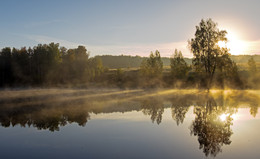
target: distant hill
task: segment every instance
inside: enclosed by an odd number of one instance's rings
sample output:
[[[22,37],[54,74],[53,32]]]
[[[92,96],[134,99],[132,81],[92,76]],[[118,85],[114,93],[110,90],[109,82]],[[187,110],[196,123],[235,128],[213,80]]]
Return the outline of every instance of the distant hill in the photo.
[[[147,59],[148,57],[133,56],[119,55],[121,56],[105,55],[98,55],[96,57],[102,60],[104,66],[111,69],[124,68],[135,68],[140,67],[141,63],[144,60],[142,59]],[[242,64],[244,63],[245,64],[247,63],[249,58],[252,57],[254,58],[255,62],[260,63],[260,55],[232,55],[231,58],[233,60],[237,63]],[[162,57],[162,59],[164,66],[169,66],[170,64],[170,58],[166,57]],[[192,59],[190,58],[184,58],[187,63],[190,64],[192,63]]]
[[[123,55],[117,56],[107,55],[103,55],[101,56],[95,56],[98,58],[102,60],[104,66],[112,69],[123,68],[135,68],[140,67],[141,63],[144,60],[142,59],[147,59],[147,57],[133,56],[127,56]],[[164,66],[169,66],[170,64],[170,58],[166,57],[162,57],[162,59]],[[192,60],[188,58],[185,58],[185,61],[190,65]]]
[[[232,55],[231,58],[233,60],[237,63],[247,63],[249,59],[249,58],[253,57],[255,61],[256,62],[260,62],[260,55]]]

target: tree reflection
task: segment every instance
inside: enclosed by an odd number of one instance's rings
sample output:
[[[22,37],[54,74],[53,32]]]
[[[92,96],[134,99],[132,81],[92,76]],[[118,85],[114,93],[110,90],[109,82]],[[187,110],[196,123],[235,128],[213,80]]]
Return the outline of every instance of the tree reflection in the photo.
[[[162,91],[165,93],[159,93],[155,91],[135,91],[129,91],[133,93],[121,93],[126,91],[116,91],[112,92],[107,90],[105,91],[89,91],[84,90],[78,91],[72,90],[62,93],[57,91],[49,93],[48,91],[35,93],[34,91],[28,93],[26,90],[16,96],[10,91],[8,95],[4,95],[0,96],[0,123],[2,127],[7,127],[19,125],[23,127],[30,126],[35,127],[40,130],[58,131],[61,127],[74,122],[81,126],[85,126],[90,119],[91,114],[120,112],[141,111],[146,115],[150,116],[151,122],[159,124],[162,122],[162,118],[165,108],[171,108],[172,118],[178,125],[182,124],[190,107],[194,106],[195,119],[190,128],[193,135],[198,136],[201,147],[209,154],[214,154],[222,149],[220,145],[227,144],[230,142],[223,137],[229,138],[232,132],[229,128],[232,123],[230,115],[234,114],[240,106],[248,106],[251,115],[255,117],[258,112],[259,103],[260,99],[258,94],[247,91],[233,91],[227,92],[221,91],[217,93],[208,94],[204,92],[176,91]],[[229,114],[226,121],[220,121],[218,117],[222,114]],[[219,139],[213,137],[222,137],[224,141],[220,142]],[[214,132],[219,135],[214,136]],[[215,142],[215,146],[211,144]],[[15,96],[15,98],[10,97]]]
[[[43,101],[41,105],[35,104],[31,105],[26,101],[22,101],[23,105],[17,107],[15,102],[13,106],[11,102],[6,105],[4,103],[0,108],[0,120],[1,126],[6,127],[15,126],[19,124],[21,127],[31,126],[35,127],[40,130],[45,129],[52,131],[59,131],[60,127],[65,125],[69,123],[76,122],[79,126],[84,126],[90,118],[89,111],[89,106],[85,103],[77,103],[80,105],[74,105],[69,102],[53,103],[48,103],[48,104]]]
[[[164,111],[164,105],[162,99],[151,97],[153,98],[149,98],[142,100],[141,104],[142,112],[146,115],[152,116],[151,117],[152,122],[156,121],[157,124],[160,124],[162,120],[162,115]]]
[[[259,95],[255,94],[257,93],[252,93],[249,91],[234,91],[232,92],[227,94],[225,102],[228,107],[235,107],[237,108],[241,106],[248,106],[246,107],[250,108],[250,113],[254,118],[257,115],[260,101]]]
[[[173,120],[175,120],[177,125],[181,124],[180,123],[182,124],[185,118],[185,116],[189,109],[189,107],[177,106],[179,107],[173,107],[171,108],[172,112],[172,116]]]
[[[188,111],[191,105],[195,105],[194,104],[197,100],[200,94],[189,93],[187,94],[184,93],[184,94],[177,93],[177,94],[171,96],[169,100],[170,100],[172,104],[171,109],[172,115],[172,119],[175,120],[177,125],[182,124],[184,121],[186,114]]]
[[[250,113],[253,117],[257,117],[256,116],[258,112],[258,105],[251,105],[250,108]]]
[[[215,157],[218,153],[222,151],[221,147],[224,145],[229,145],[231,142],[230,138],[233,133],[230,127],[232,124],[232,120],[231,116],[234,111],[230,110],[227,111],[223,106],[218,106],[215,101],[210,95],[204,105],[194,107],[195,120],[192,123],[190,127],[191,135],[197,136],[200,147],[198,148],[202,149],[206,156],[211,155]],[[224,114],[225,115],[226,115],[224,119],[221,119],[220,116]]]

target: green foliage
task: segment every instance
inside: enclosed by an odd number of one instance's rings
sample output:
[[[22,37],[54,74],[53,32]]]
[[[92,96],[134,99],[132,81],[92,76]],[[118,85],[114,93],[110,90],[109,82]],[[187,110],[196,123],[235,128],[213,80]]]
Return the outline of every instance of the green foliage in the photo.
[[[155,87],[155,86],[159,86],[160,84],[159,82],[161,81],[163,68],[163,63],[161,59],[160,53],[157,49],[154,54],[152,51],[148,59],[144,59],[141,64],[140,69],[141,76],[143,77],[145,81],[146,81],[144,85]]]
[[[152,51],[149,58],[142,61],[141,66],[141,72],[145,77],[152,78],[156,78],[161,76],[162,75],[163,67],[163,62],[161,60],[160,53],[157,49],[154,54]]]
[[[260,87],[260,73],[258,72],[257,71],[256,63],[253,57],[251,57],[248,61],[248,74],[249,72],[248,81],[248,87],[250,88],[259,89]]]
[[[231,55],[227,54],[220,57],[219,56],[218,63],[216,71],[216,77],[214,78],[215,82],[214,80],[215,87],[225,88],[227,86],[233,88],[243,88],[243,84],[238,73],[238,68],[235,62],[231,60],[230,56]]]
[[[88,76],[90,81],[94,81],[97,78],[101,76],[101,75],[104,71],[104,70],[101,59],[94,57],[96,58],[90,58],[88,64],[88,68],[85,70],[88,72],[87,75]]]
[[[176,49],[175,48],[175,52],[173,56],[173,57],[170,58],[170,63],[171,61],[170,67],[171,65],[171,71],[172,77],[178,79],[178,80],[185,79],[185,77],[186,77],[189,70],[189,67],[185,61],[181,51],[179,51]]]
[[[224,88],[228,87],[235,88],[260,88],[260,75],[257,71],[257,64],[260,60],[260,56],[255,55],[251,56],[230,56],[227,48],[220,48],[217,44],[218,40],[226,41],[226,32],[218,30],[215,23],[210,19],[206,21],[202,20],[195,34],[195,38],[188,42],[194,57],[192,60],[193,65],[190,68],[191,60],[183,57],[181,51],[175,50],[174,54],[171,58],[161,57],[159,51],[151,52],[150,57],[130,56],[111,56],[107,55],[94,57],[90,58],[87,49],[83,46],[79,46],[74,49],[67,49],[54,43],[46,44],[40,44],[32,48],[27,49],[24,47],[20,49],[5,47],[0,52],[0,87],[33,86],[71,86],[87,86],[90,84],[95,84],[95,86],[128,88],[147,87],[162,87],[195,88],[201,87],[209,89],[211,87]],[[240,64],[237,65],[234,61],[245,62],[246,69],[240,70]],[[164,61],[169,67],[163,68]],[[103,67],[104,60],[107,67]]]
[[[57,67],[60,62],[61,64],[61,55],[59,49],[59,44],[50,43],[49,45],[45,44],[44,45],[40,44],[39,45],[34,47],[32,52],[31,59],[32,64],[31,69],[33,78],[32,76],[33,81],[37,84],[42,84],[49,81],[47,80],[57,73],[52,69]]]
[[[257,70],[256,68],[256,64],[254,59],[252,56],[248,61],[249,71],[251,74],[255,74]]]

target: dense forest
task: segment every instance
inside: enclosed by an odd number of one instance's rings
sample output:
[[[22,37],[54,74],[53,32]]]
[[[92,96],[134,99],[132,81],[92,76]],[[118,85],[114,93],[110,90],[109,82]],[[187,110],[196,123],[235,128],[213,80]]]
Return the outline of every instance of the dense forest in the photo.
[[[218,45],[219,41],[227,42],[226,31],[217,29],[217,24],[210,19],[204,20],[202,19],[200,23],[196,28],[195,37],[188,41],[188,46],[193,55],[193,59],[184,58],[181,51],[175,50],[174,54],[169,58],[161,57],[159,50],[151,52],[149,57],[131,56],[111,56],[109,55],[97,56],[90,58],[90,54],[84,46],[80,46],[74,49],[67,49],[64,47],[60,47],[58,43],[40,44],[31,48],[22,47],[21,49],[5,47],[0,52],[0,87],[47,87],[51,86],[66,87],[108,87],[131,88],[156,88],[161,87],[166,88],[202,88],[208,90],[212,88],[224,89],[228,88],[237,89],[258,89],[260,86],[260,76],[258,64],[260,61],[260,55],[250,55],[231,56],[227,47],[223,48]]]
[[[67,49],[63,47],[59,47],[59,44],[52,43],[48,44],[40,44],[32,48],[25,49],[25,47],[20,49],[13,48],[13,49],[7,47],[2,49],[0,53],[0,70],[1,74],[0,83],[1,86],[43,86],[65,84],[77,84],[84,83],[87,81],[94,81],[96,77],[100,75],[103,71],[102,63],[99,59],[95,58],[89,58],[89,54],[84,46],[79,46],[75,49]]]

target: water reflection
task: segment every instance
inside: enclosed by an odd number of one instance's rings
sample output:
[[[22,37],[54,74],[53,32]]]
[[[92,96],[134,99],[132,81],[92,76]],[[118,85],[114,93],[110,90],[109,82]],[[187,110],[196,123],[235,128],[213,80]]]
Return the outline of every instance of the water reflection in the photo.
[[[2,127],[7,127],[19,125],[23,127],[30,126],[35,127],[40,130],[59,131],[61,127],[74,122],[81,126],[85,126],[88,121],[91,120],[91,114],[109,113],[118,112],[142,111],[144,115],[149,116],[153,123],[161,124],[163,120],[163,115],[165,108],[170,108],[172,119],[179,125],[184,123],[188,111],[192,106],[195,117],[190,124],[189,129],[191,135],[196,137],[200,147],[206,156],[210,155],[214,157],[222,150],[222,146],[231,144],[231,136],[233,133],[231,126],[234,120],[234,116],[240,107],[249,107],[251,116],[255,117],[258,112],[260,98],[257,92],[251,91],[219,91],[208,93],[196,91],[171,91],[161,90],[163,91],[125,90],[48,90],[50,91],[42,90],[37,91],[33,90],[27,90],[25,91],[17,91],[1,92],[0,103],[0,123]]]
[[[169,99],[172,104],[171,108],[172,116],[173,120],[175,120],[177,125],[182,124],[184,122],[185,116],[188,111],[190,107],[190,106],[194,105],[194,103],[197,99],[198,101],[198,94],[176,94],[176,95],[172,97]]]
[[[207,101],[203,105],[197,106],[194,109],[195,119],[192,123],[190,127],[191,134],[198,137],[198,141],[200,145],[199,149],[202,149],[206,156],[211,155],[215,157],[220,151],[221,153],[221,147],[224,145],[229,145],[231,142],[230,138],[233,133],[230,127],[232,125],[232,121],[231,114],[234,112],[232,108],[228,110],[222,105],[218,106],[216,102],[212,97],[208,97]],[[226,114],[230,114],[226,116],[225,115],[225,120],[222,116]]]
[[[150,98],[143,99],[141,102],[141,104],[142,112],[146,115],[152,116],[151,117],[152,122],[156,121],[157,124],[160,124],[162,120],[162,115],[164,111],[164,107],[163,100],[162,101],[161,97],[156,98],[152,97],[148,97]]]

